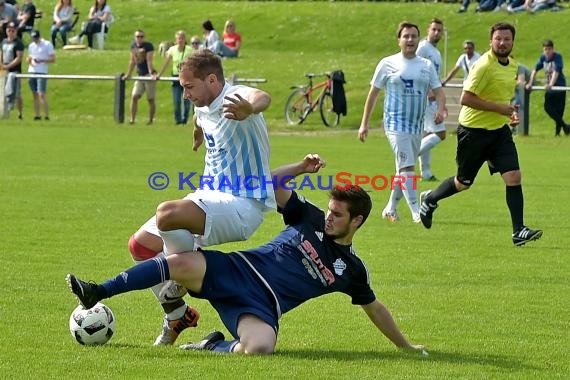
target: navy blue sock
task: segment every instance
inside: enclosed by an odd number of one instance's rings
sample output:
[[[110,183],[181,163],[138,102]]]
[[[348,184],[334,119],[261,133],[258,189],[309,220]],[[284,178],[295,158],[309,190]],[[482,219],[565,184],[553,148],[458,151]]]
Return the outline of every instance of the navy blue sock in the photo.
[[[223,340],[225,341],[220,341],[214,344],[214,345],[211,350],[215,352],[223,352],[225,353],[232,352],[234,348],[240,340],[227,341]]]
[[[513,233],[515,232],[524,226],[524,201],[522,189],[522,184],[517,186],[506,186],[506,200],[511,216],[513,229]]]
[[[139,290],[148,288],[170,279],[170,275],[166,258],[162,256],[145,261],[121,273],[114,278],[106,281],[99,286],[105,288],[105,298],[109,298],[116,295],[135,290]]]
[[[450,177],[444,180],[443,180],[441,184],[435,189],[431,193],[427,198],[428,203],[435,204],[440,200],[451,196],[459,192],[458,191],[455,185],[454,177]]]

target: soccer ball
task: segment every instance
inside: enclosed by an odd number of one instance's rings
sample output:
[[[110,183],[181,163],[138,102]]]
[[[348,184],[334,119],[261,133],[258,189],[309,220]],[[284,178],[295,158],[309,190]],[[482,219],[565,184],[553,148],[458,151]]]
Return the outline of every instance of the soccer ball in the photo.
[[[77,342],[83,345],[102,345],[109,341],[115,330],[115,316],[109,307],[101,303],[98,303],[90,309],[86,309],[81,305],[74,309],[69,320],[69,326],[71,334]]]

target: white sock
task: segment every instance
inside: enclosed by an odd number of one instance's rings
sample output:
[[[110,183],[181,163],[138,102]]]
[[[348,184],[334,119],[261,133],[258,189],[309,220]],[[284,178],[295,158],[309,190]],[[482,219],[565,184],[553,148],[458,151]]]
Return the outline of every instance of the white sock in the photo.
[[[193,234],[189,231],[185,229],[179,229],[175,230],[165,231],[160,230],[159,233],[163,240],[164,244],[164,251],[165,255],[174,254],[194,250],[194,238]]]
[[[178,308],[169,313],[167,313],[167,318],[168,320],[172,320],[181,319],[184,315],[186,311],[187,307],[186,303]]]
[[[385,209],[391,212],[395,211],[397,208],[399,202],[403,195],[402,189],[400,185],[396,184],[392,190],[390,194],[390,197]]]
[[[432,176],[431,169],[431,150],[436,146],[442,141],[440,137],[436,134],[433,133],[426,136],[422,139],[419,154],[419,159],[420,161],[422,178],[428,179]]]
[[[153,286],[150,288],[153,293],[157,299],[158,300],[160,301],[159,294],[160,290],[161,290],[165,283],[164,282]],[[165,256],[163,252],[159,252],[155,257],[157,258]],[[140,260],[142,261],[134,260],[135,264],[138,265],[146,261],[147,260]]]
[[[415,214],[419,213],[419,206],[417,192],[417,179],[413,178],[415,175],[415,171],[410,171],[406,172],[399,173],[406,178],[404,185],[403,194],[407,201],[409,207],[412,213]]]

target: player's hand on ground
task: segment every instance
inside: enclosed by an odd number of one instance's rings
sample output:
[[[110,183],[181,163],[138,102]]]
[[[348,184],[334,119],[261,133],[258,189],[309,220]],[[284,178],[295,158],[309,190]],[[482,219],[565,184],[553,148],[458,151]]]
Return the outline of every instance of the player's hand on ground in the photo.
[[[222,107],[223,107],[224,117],[231,119],[240,121],[245,119],[250,116],[253,112],[253,105],[248,101],[238,94],[235,94],[234,97],[228,96],[224,97],[225,102]]]
[[[361,125],[358,132],[358,137],[361,142],[364,142],[366,139],[368,135],[368,131],[369,129],[367,126]]]
[[[326,161],[323,159],[317,154],[309,154],[304,157],[303,162],[303,172],[308,173],[315,173],[326,166]]]

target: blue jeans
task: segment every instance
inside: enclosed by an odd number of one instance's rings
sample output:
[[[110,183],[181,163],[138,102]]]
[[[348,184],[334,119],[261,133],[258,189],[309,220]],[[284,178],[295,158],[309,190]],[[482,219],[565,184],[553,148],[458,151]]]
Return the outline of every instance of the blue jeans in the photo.
[[[64,24],[60,26],[52,25],[51,30],[51,38],[54,48],[56,47],[56,43],[57,33],[59,32],[61,35],[63,43],[63,45],[67,45],[67,33],[69,29],[70,31],[71,25],[69,24]]]
[[[217,41],[214,45],[212,51],[217,54],[223,57],[230,58],[237,58],[238,56],[238,51],[233,50],[227,46],[221,41]]]
[[[172,81],[172,92],[174,108],[174,116],[176,124],[185,124],[188,122],[189,112],[190,114],[191,103],[189,99],[183,99],[183,88],[178,81]],[[182,103],[184,103],[184,109],[182,112]]]

